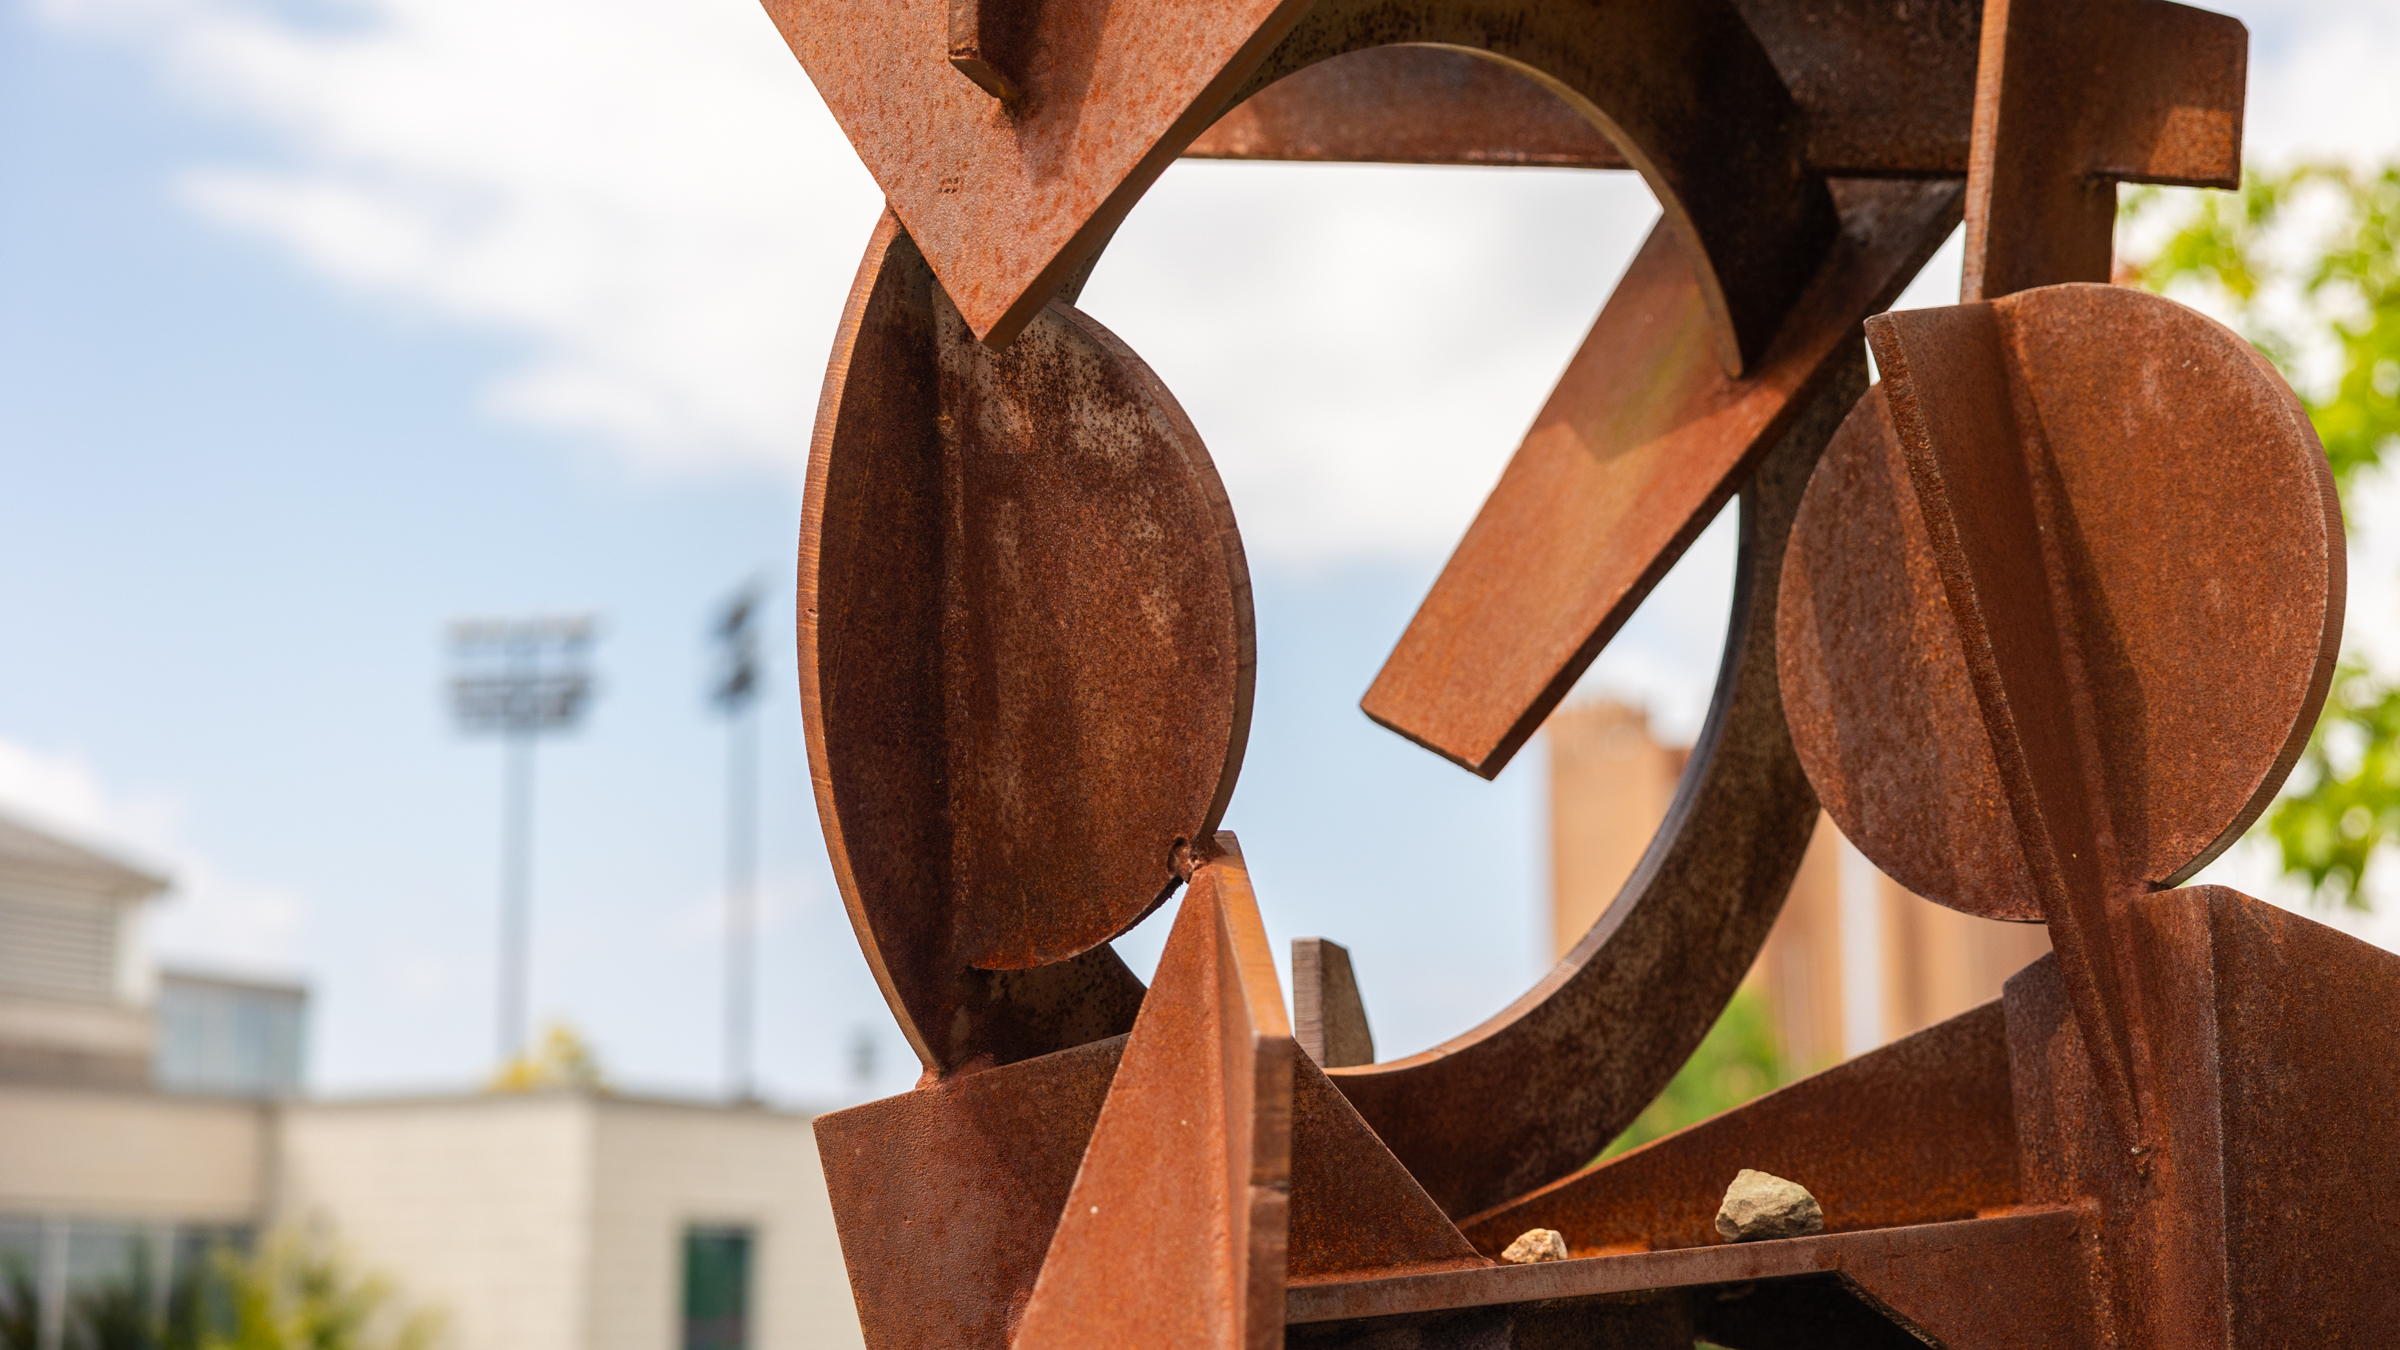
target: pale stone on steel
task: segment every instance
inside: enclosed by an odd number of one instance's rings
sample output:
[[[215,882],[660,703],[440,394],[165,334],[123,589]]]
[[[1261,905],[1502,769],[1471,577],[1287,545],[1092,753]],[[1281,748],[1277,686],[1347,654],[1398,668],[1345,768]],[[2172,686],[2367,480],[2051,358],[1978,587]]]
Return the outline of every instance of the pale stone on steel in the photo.
[[[1758,1170],[1742,1169],[1728,1189],[1715,1220],[1715,1228],[1728,1242],[1789,1238],[1818,1233],[1824,1229],[1823,1214],[1814,1196],[1799,1184]]]
[[[1500,1258],[1506,1263],[1525,1264],[1565,1260],[1569,1254],[1563,1235],[1556,1230],[1537,1228],[1525,1232],[1507,1247]]]

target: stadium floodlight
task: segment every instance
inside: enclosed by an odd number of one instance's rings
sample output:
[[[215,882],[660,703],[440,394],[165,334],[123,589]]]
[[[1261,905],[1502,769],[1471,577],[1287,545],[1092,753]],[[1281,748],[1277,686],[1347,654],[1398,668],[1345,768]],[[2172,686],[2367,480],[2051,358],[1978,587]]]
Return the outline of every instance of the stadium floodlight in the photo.
[[[540,736],[570,730],[581,722],[594,686],[587,662],[598,628],[591,615],[456,620],[449,629],[451,707],[459,729],[468,734],[498,734],[504,743],[502,894],[498,1002],[498,1050],[504,1064],[525,1046],[531,867],[534,745]]]
[[[726,963],[726,1023],[724,1041],[728,1095],[735,1101],[754,1100],[753,1049],[755,971],[758,724],[753,712],[759,687],[759,656],[755,622],[767,596],[763,584],[753,581],[727,600],[711,630],[718,649],[718,666],[709,699],[728,719]]]

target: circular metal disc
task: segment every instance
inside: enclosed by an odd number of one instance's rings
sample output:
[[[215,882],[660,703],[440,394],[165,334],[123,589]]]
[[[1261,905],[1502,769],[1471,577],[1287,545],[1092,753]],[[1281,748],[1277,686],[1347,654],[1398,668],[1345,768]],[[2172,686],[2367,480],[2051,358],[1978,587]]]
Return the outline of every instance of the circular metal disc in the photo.
[[[2228,846],[2265,807],[2304,745],[2327,689],[2341,629],[2344,553],[2338,506],[2321,446],[2288,387],[2238,336],[2184,306],[2127,288],[2075,284],[2023,292],[1993,302],[2038,513],[2053,616],[2063,638],[2115,881],[2178,885]],[[1878,387],[1848,417],[1810,481],[1782,578],[1780,677],[1796,747],[1828,811],[1858,848],[1903,886],[1956,909],[1999,919],[2041,918],[1903,453]]]

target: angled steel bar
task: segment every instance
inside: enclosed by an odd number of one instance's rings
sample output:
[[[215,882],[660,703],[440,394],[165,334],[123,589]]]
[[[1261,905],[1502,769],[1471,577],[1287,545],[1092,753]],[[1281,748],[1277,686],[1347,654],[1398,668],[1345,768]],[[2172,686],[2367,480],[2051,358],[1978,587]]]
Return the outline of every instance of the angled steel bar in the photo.
[[[1844,235],[1755,375],[1727,378],[1707,354],[1708,319],[1693,274],[1663,225],[1654,231],[1599,317],[1505,472],[1361,702],[1374,720],[1485,777],[1497,775],[1681,554],[1822,388],[1830,372],[1856,360],[1860,319],[1888,305],[1958,222],[1956,185],[1846,182]]]

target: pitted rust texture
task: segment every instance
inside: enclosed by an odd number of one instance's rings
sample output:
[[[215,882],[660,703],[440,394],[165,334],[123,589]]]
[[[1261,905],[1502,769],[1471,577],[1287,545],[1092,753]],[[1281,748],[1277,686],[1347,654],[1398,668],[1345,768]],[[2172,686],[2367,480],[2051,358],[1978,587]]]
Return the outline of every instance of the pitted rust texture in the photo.
[[[2132,896],[2185,879],[2238,838],[2283,781],[2317,719],[2338,651],[2344,584],[2341,521],[2323,451],[2291,391],[2235,334],[2172,302],[2121,288],[2064,284],[1954,308],[1878,318],[1870,326],[1887,385],[1855,413],[1799,533],[1785,607],[1787,688],[1804,757],[1838,821],[1869,857],[1934,900],[1998,917],[2046,917],[2128,1147],[2150,1147],[2138,1050],[2145,1035],[2121,911]],[[1891,461],[1904,461],[1912,498],[1896,504]],[[1937,598],[1952,621],[1947,642],[1927,609]],[[1897,739],[1940,748],[1895,755]],[[2014,849],[2016,867],[1986,861]]]
[[[940,1350],[1003,1346],[1030,1293],[1126,1043],[1119,1036],[814,1118],[813,1129],[866,1342],[877,1350]]]

